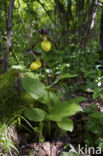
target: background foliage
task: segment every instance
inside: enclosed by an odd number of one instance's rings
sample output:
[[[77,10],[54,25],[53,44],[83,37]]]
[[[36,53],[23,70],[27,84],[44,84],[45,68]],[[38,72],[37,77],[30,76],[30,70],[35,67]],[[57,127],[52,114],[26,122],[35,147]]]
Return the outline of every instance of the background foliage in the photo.
[[[27,140],[30,140],[33,136],[35,140],[42,141],[47,137],[53,137],[65,134],[61,129],[72,131],[73,129],[73,119],[72,115],[82,110],[79,104],[81,101],[85,101],[88,96],[82,98],[80,94],[85,94],[90,96],[93,101],[97,100],[100,106],[102,106],[103,98],[103,60],[103,5],[103,0],[49,0],[45,1],[41,0],[1,0],[0,3],[0,130],[4,129],[3,133],[0,137],[0,144],[2,144],[3,153],[8,152],[12,155],[11,147],[17,151],[14,145],[16,141],[9,135],[8,127],[15,129],[18,131],[26,131],[30,134]],[[102,113],[94,108],[90,107],[85,111],[87,118],[86,134],[84,141],[89,146],[99,146],[103,149],[103,136],[101,128],[102,126]],[[46,52],[41,48],[41,44],[43,35],[40,30],[46,30],[49,34],[47,35],[52,47],[50,51]],[[31,63],[37,59],[38,55],[40,56],[42,65],[39,69],[33,71],[30,68]],[[51,132],[56,133],[51,135]],[[5,148],[9,146],[8,150]],[[99,127],[96,127],[97,123]]]

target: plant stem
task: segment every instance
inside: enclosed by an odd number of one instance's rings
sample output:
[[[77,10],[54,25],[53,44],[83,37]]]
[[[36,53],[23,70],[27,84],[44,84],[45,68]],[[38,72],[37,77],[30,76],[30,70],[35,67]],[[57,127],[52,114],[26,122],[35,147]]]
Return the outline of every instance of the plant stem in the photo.
[[[47,90],[48,94],[47,104],[48,108],[48,111],[50,115],[50,95],[49,90]],[[48,79],[46,71],[46,67],[44,63],[45,76],[46,82],[47,87],[48,85]],[[50,120],[48,122],[48,126],[49,132],[48,133],[50,137],[51,131],[51,127]]]
[[[43,123],[41,121],[39,124],[39,144],[40,144],[42,137],[42,133]]]
[[[48,91],[48,111],[50,115],[50,98],[49,89]],[[51,128],[50,119],[48,122],[49,132],[49,137],[51,133]]]

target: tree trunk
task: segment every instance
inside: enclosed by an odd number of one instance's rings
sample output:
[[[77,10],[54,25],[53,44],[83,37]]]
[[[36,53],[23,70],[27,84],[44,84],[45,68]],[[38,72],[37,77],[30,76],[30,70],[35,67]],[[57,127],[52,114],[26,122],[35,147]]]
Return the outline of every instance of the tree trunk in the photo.
[[[85,19],[82,19],[81,24],[83,21],[83,24],[79,27],[78,28],[78,42],[80,43],[80,47],[84,47],[82,48],[86,47],[86,46],[88,42],[88,40],[90,36],[92,30],[94,26],[96,14],[97,12],[97,7],[99,6],[96,5],[98,0],[94,0],[94,1],[91,2],[93,3],[89,3],[89,5],[87,9],[84,13],[83,18]],[[87,22],[86,20],[87,17]]]
[[[14,5],[15,0],[10,0],[9,10],[8,14],[7,25],[7,34],[6,47],[5,57],[4,64],[4,70],[5,72],[8,71],[9,67],[9,59],[10,45],[10,41],[12,33],[12,17]]]

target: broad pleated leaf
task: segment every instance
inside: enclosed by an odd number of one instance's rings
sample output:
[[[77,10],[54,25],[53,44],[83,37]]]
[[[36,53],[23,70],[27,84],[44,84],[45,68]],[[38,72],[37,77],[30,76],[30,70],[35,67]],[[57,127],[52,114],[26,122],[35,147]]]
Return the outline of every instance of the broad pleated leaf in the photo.
[[[25,117],[32,121],[39,122],[44,120],[47,114],[45,111],[39,108],[35,108],[31,109],[27,109],[24,113]]]
[[[32,95],[30,96],[36,100],[38,99],[45,100],[46,101],[48,97],[48,94],[46,90],[45,89],[45,85],[38,80],[30,78],[31,77],[26,77],[22,79],[22,83],[24,88],[26,92],[28,92],[29,95]],[[43,102],[45,103],[44,100]]]
[[[68,101],[64,101],[66,102],[62,102],[59,104],[54,106],[51,112],[52,113],[47,116],[49,120],[58,121],[60,121],[65,117],[71,116],[77,113],[78,111],[82,111],[82,108],[76,103],[71,103]]]
[[[58,127],[59,127],[64,130],[69,131],[71,131],[72,133],[73,127],[73,121],[69,118],[66,118],[62,119],[62,120],[57,122]]]
[[[60,98],[54,93],[50,92],[50,98],[53,104],[55,104],[55,105],[60,103]]]

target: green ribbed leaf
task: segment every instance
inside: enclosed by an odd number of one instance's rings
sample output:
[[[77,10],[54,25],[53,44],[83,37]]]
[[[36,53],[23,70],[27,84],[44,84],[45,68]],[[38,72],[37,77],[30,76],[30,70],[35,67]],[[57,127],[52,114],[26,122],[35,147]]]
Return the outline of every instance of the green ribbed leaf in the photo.
[[[61,121],[57,122],[58,127],[59,127],[64,130],[69,131],[71,131],[72,133],[73,127],[73,121],[69,118],[63,118]]]
[[[61,102],[61,103],[54,106],[51,112],[51,114],[50,114],[46,117],[50,120],[56,121],[60,121],[65,117],[71,116],[75,114],[79,111],[82,111],[82,108],[76,103],[71,103],[68,101],[64,101],[66,102]]]
[[[25,117],[32,121],[39,122],[44,120],[47,114],[45,111],[39,108],[35,108],[31,109],[27,109],[24,113]]]
[[[48,98],[48,94],[46,90],[45,89],[45,85],[38,80],[30,78],[31,77],[26,77],[22,79],[22,83],[25,90],[29,95],[32,95],[30,96],[36,100],[39,100],[40,98],[41,102],[46,103],[46,101]]]

